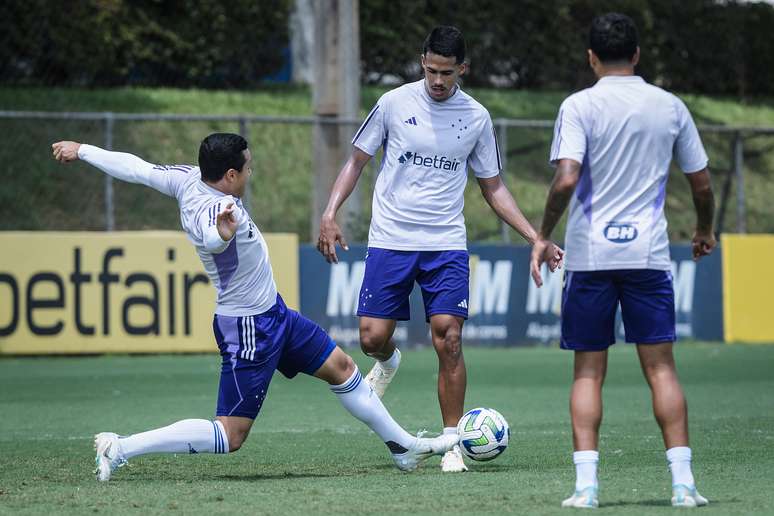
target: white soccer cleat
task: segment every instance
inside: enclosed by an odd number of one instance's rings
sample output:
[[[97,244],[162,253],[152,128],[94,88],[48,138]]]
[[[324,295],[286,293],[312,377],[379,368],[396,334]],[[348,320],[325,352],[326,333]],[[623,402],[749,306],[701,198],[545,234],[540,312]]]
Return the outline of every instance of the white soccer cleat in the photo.
[[[366,383],[369,385],[379,398],[382,398],[388,386],[397,372],[401,357],[400,351],[396,347],[395,352],[397,358],[398,367],[392,368],[385,367],[378,359],[375,364],[365,378]]]
[[[421,431],[414,442],[405,452],[392,454],[393,459],[397,467],[403,471],[412,471],[416,469],[419,463],[434,455],[442,455],[454,447],[460,438],[455,434],[451,435],[442,435],[432,438],[423,438]]]
[[[462,453],[459,445],[455,445],[452,449],[446,452],[442,458],[441,463],[441,470],[444,472],[463,472],[468,470],[468,469],[464,462]]]
[[[561,505],[564,508],[587,508],[589,509],[598,508],[599,504],[598,499],[598,488],[595,486],[590,486],[579,491],[577,489],[572,496],[564,500]]]
[[[677,507],[682,507],[691,508],[704,506],[708,505],[708,500],[699,494],[695,487],[696,486],[687,486],[683,484],[678,484],[672,486],[673,494],[671,501],[672,506]]]
[[[104,432],[95,435],[94,446],[97,453],[95,458],[96,466],[95,472],[97,480],[104,482],[109,480],[113,472],[127,463],[123,456],[119,442],[119,437],[116,433]]]

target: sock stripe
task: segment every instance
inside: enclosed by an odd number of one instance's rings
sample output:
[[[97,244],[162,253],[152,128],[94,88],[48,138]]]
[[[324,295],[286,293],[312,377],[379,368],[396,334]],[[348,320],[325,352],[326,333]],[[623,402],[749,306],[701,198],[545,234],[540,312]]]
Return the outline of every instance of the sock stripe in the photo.
[[[215,433],[215,454],[221,454],[225,453],[225,449],[222,433],[218,424],[213,420],[212,423]]]
[[[358,372],[354,377],[347,382],[341,386],[331,387],[332,391],[338,394],[342,394],[350,392],[354,390],[358,387],[362,380],[362,375]]]
[[[219,447],[218,430],[217,426],[215,422],[216,421],[211,421],[212,427],[213,425],[214,437],[214,451],[216,454],[219,453]]]

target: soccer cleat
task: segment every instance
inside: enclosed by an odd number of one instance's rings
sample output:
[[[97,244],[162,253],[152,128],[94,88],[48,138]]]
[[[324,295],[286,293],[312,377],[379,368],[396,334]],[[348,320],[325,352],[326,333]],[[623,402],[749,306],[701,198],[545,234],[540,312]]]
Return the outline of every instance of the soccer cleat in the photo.
[[[696,486],[687,486],[683,484],[672,485],[673,493],[671,500],[672,507],[685,507],[690,508],[704,506],[708,505],[708,500],[699,494],[695,487]]]
[[[397,357],[398,366],[391,368],[385,367],[378,359],[375,364],[365,378],[366,383],[369,385],[379,398],[382,398],[389,384],[397,372],[401,357],[400,351],[396,347],[395,353]]]
[[[463,472],[468,470],[468,469],[464,462],[461,450],[459,445],[455,445],[452,449],[445,453],[441,461],[441,470],[444,472]]]
[[[126,462],[120,449],[119,438],[115,433],[104,432],[95,435],[94,446],[97,453],[95,458],[96,466],[95,472],[97,480],[104,482],[109,480],[113,472],[118,468],[126,464]]]
[[[434,455],[442,455],[454,447],[460,438],[455,434],[449,435],[442,435],[432,438],[422,438],[423,432],[420,432],[412,445],[405,451],[401,453],[393,453],[392,456],[395,463],[398,468],[403,471],[412,471],[416,469],[419,463]]]
[[[599,504],[598,499],[598,488],[595,486],[590,486],[580,490],[576,490],[572,496],[564,500],[561,505],[564,508],[590,508],[588,509],[598,508]]]

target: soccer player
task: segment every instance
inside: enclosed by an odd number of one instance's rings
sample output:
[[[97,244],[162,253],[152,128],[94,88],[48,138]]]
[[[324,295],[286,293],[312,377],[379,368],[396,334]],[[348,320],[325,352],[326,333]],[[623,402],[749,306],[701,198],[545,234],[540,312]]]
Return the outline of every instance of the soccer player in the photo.
[[[54,158],[61,162],[82,160],[120,180],[146,185],[178,200],[183,228],[194,246],[218,294],[212,329],[223,360],[215,420],[186,419],[161,428],[125,437],[106,432],[95,435],[97,479],[108,481],[115,469],[133,457],[149,453],[227,453],[237,451],[245,440],[262,405],[275,369],[290,379],[299,373],[313,375],[327,383],[347,411],[370,427],[387,445],[398,468],[411,471],[424,458],[450,450],[456,441],[443,436],[432,439],[412,437],[395,422],[362,377],[351,357],[344,353],[319,326],[286,306],[276,288],[265,240],[241,202],[251,174],[252,156],[245,139],[238,135],[217,133],[204,138],[199,149],[199,167],[187,165],[154,165],[130,154],[107,151],[94,146],[67,141],[52,144]]]
[[[421,288],[427,320],[430,324],[433,344],[439,359],[438,394],[445,434],[456,435],[456,426],[463,413],[466,373],[461,346],[462,326],[468,315],[469,291],[469,268],[463,206],[468,166],[473,169],[484,197],[495,213],[531,243],[537,233],[523,215],[500,176],[501,162],[494,128],[488,111],[459,87],[458,80],[466,71],[464,38],[459,30],[449,26],[438,26],[425,39],[421,60],[424,78],[385,93],[378,101],[353,138],[354,151],[337,178],[321,221],[318,249],[329,262],[337,262],[336,243],[347,249],[347,244],[335,219],[336,213],[353,190],[366,163],[382,148],[383,156],[374,194],[365,271],[358,304],[360,343],[363,351],[378,361],[365,379],[381,397],[400,364],[400,354],[392,338],[397,320],[409,320],[409,295],[416,281]],[[442,471],[457,472],[466,470],[460,448],[456,446],[442,458]],[[545,258],[553,268],[558,265],[562,251],[552,245],[545,248]]]
[[[550,161],[557,167],[546,204],[541,230],[532,250],[531,269],[536,285],[542,285],[540,267],[552,232],[569,202],[570,210],[566,234],[566,257],[562,313],[561,348],[574,351],[574,378],[570,402],[576,474],[575,494],[563,502],[562,507],[598,507],[598,436],[602,415],[601,391],[606,372],[608,349],[614,342],[615,311],[620,303],[627,342],[635,343],[643,372],[651,390],[654,414],[662,432],[672,478],[673,506],[692,507],[706,505],[708,501],[697,492],[691,468],[686,402],[676,372],[672,349],[675,338],[675,310],[666,219],[663,212],[669,168],[674,154],[691,187],[697,219],[692,245],[694,261],[710,253],[717,243],[713,235],[714,202],[706,154],[691,115],[680,99],[633,74],[640,57],[637,32],[630,17],[612,12],[596,18],[591,24],[588,57],[598,80],[594,86],[569,96],[562,104],[557,117]]]

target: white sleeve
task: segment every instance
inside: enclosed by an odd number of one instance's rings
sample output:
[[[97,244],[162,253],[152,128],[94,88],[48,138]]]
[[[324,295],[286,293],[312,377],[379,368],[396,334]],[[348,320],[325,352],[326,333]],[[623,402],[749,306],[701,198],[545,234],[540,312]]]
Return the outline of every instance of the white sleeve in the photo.
[[[126,153],[108,151],[93,145],[81,144],[78,151],[79,158],[115,178],[127,182],[141,184],[151,187],[166,195],[175,197],[179,186],[184,182],[188,173],[195,168],[189,165],[156,165],[149,163],[134,155]]]
[[[352,140],[352,144],[373,157],[383,144],[387,133],[387,116],[388,104],[385,94],[380,98],[356,133]]]
[[[242,210],[237,206],[233,198],[228,195],[222,198],[212,202],[208,207],[207,211],[202,213],[198,221],[203,238],[205,250],[213,254],[219,254],[226,250],[235,237],[230,240],[226,241],[222,239],[217,229],[217,216],[224,211],[229,204],[234,203],[234,213],[237,220],[238,224],[242,222]]]
[[[474,171],[477,178],[490,178],[498,175],[502,169],[501,159],[497,137],[491,118],[486,112],[486,120],[482,131],[471,153],[468,158],[468,164]]]
[[[684,103],[675,96],[677,113],[678,127],[678,134],[674,144],[674,153],[679,167],[685,173],[692,173],[700,171],[707,167],[708,161],[708,157],[701,141],[698,131],[690,113]]]
[[[550,153],[550,165],[556,165],[560,159],[571,159],[582,164],[586,153],[586,145],[587,141],[582,118],[577,105],[577,94],[565,99],[561,106],[555,123],[553,140]]]

